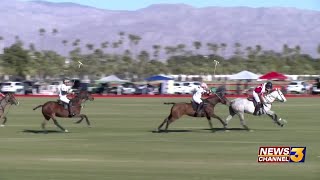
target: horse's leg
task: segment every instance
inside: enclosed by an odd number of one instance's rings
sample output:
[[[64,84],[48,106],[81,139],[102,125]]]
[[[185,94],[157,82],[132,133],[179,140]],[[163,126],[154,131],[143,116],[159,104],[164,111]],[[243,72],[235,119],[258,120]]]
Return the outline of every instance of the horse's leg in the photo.
[[[234,111],[232,108],[232,106],[229,106],[229,114],[226,119],[225,121],[227,126],[228,125],[230,121],[236,113]]]
[[[169,117],[168,116],[168,120],[166,122],[165,132],[168,132],[168,128],[171,123],[180,118],[178,117],[177,117],[173,115]]]
[[[213,126],[212,123],[211,118],[207,113],[206,117],[208,121],[211,131],[214,132]]]
[[[7,117],[5,116],[3,117],[3,121],[0,126],[0,127],[4,127],[7,120]]]
[[[74,123],[78,124],[81,123],[84,118],[85,117],[80,115],[80,119]]]
[[[223,124],[225,131],[227,127],[227,123],[223,121],[220,117],[215,114],[212,114],[212,117],[217,119]]]
[[[51,117],[44,115],[45,118],[41,124],[41,126],[43,130],[44,133],[47,133],[47,131],[45,127],[46,124]]]
[[[268,111],[267,114],[270,118],[272,118],[273,121],[278,125],[282,127],[284,126],[284,124],[280,122],[280,120],[281,118],[278,119],[277,113],[276,115],[273,111]]]
[[[169,120],[167,119],[171,116],[168,116],[168,117],[164,119],[164,120],[158,127],[157,131],[160,132],[161,132],[161,129],[166,122]]]
[[[75,123],[79,123],[84,119],[85,119],[88,126],[89,128],[90,126],[90,122],[87,116],[88,115],[82,114],[80,115],[81,119]]]
[[[249,131],[250,131],[250,130],[246,124],[244,118],[244,113],[240,113],[238,114],[239,116],[241,125],[245,128],[243,129],[245,129]]]
[[[56,118],[55,120],[55,117],[51,117],[55,125],[63,131],[66,132],[70,132],[68,130],[63,128],[58,122]]]

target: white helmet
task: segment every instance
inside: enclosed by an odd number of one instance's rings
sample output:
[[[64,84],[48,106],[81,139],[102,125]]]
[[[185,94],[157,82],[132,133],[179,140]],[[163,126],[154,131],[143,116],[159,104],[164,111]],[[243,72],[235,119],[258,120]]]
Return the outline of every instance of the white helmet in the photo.
[[[203,84],[202,82],[200,86],[203,88],[207,89],[208,88],[207,84],[203,82]]]

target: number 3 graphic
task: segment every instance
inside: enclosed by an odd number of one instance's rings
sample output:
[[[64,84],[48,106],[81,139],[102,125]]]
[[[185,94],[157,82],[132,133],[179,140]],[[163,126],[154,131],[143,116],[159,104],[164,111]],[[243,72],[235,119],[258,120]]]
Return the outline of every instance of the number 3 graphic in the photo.
[[[306,149],[304,148],[293,148],[292,147],[291,152],[290,158],[292,162],[299,162],[303,160],[305,155],[303,151]],[[296,152],[295,153],[295,154],[292,153]]]

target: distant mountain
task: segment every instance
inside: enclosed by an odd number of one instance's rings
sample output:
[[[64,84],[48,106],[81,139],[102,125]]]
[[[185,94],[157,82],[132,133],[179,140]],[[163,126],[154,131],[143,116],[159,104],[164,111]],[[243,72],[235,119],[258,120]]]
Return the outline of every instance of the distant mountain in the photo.
[[[303,53],[308,53],[315,56],[317,47],[320,42],[318,39],[320,36],[320,12],[316,11],[304,10],[292,8],[275,8],[221,7],[194,8],[194,7],[182,4],[157,4],[135,11],[118,11],[104,10],[72,3],[52,3],[41,1],[24,2],[13,0],[0,0],[0,36],[4,37],[0,44],[7,46],[14,42],[14,37],[18,35],[26,44],[31,42],[35,43],[37,48],[49,49],[53,49],[61,53],[65,54],[72,49],[71,42],[79,38],[81,46],[85,48],[85,44],[92,43],[98,48],[103,41],[113,42],[119,39],[118,33],[122,31],[128,34],[135,34],[141,36],[142,40],[139,44],[139,50],[150,50],[154,44],[161,44],[162,46],[175,45],[182,43],[187,45],[189,49],[193,50],[192,41],[200,41],[205,44],[209,42],[214,43],[225,43],[229,46],[227,48],[231,53],[235,42],[241,43],[244,47],[249,46],[261,45],[264,50],[272,50],[281,51],[283,44],[288,44],[291,48],[296,45],[300,45]],[[39,36],[39,28],[43,28],[47,31],[43,37]],[[69,45],[64,47],[61,40],[69,40]],[[59,31],[55,36],[51,32],[55,28]],[[205,45],[202,48],[202,53],[207,53]],[[106,51],[113,48],[107,48]]]

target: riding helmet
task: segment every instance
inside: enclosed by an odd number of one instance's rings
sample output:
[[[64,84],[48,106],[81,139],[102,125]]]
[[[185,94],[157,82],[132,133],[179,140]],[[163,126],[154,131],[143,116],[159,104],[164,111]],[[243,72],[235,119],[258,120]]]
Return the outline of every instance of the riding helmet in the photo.
[[[267,82],[265,87],[267,88],[265,89],[272,89],[272,83],[271,82]]]

